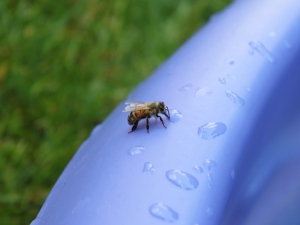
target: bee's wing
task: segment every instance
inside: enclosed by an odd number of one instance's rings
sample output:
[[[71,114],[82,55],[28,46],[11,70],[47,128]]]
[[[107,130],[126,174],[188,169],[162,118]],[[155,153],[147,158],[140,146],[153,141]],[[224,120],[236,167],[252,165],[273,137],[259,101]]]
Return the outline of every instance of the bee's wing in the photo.
[[[148,108],[146,104],[146,103],[138,101],[133,101],[135,102],[127,102],[124,104],[128,105],[124,108],[126,109],[122,111],[124,112],[129,112],[133,111],[137,109],[146,109]]]

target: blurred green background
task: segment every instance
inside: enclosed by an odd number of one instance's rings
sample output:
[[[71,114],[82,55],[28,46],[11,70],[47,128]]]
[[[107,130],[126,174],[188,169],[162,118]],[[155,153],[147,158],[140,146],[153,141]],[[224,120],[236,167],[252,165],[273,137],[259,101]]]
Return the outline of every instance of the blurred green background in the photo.
[[[0,5],[0,113],[1,117],[0,126],[0,225],[7,225],[29,224],[35,217],[52,187],[65,167],[80,145],[89,135],[94,126],[102,122],[118,103],[122,100],[161,63],[165,60],[186,40],[198,29],[207,22],[212,14],[219,11],[232,1],[228,0],[153,0],[149,1],[139,0],[63,0],[59,1],[45,0],[1,0]]]

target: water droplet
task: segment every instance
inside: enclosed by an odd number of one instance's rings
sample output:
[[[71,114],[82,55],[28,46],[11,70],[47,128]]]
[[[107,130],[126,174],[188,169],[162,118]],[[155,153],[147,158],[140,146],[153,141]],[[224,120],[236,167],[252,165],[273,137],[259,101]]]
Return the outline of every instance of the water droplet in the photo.
[[[179,111],[175,109],[171,109],[173,110],[170,110],[170,122],[175,122],[173,123],[180,121],[180,120],[182,117],[182,113]]]
[[[174,210],[167,206],[161,203],[155,203],[157,204],[153,204],[149,209],[150,213],[155,217],[166,222],[171,222],[169,223],[175,222],[177,221],[179,217],[178,213],[174,211]]]
[[[250,42],[249,43],[250,47],[255,51],[257,52],[262,56],[268,60],[269,62],[274,63],[276,62],[275,58],[272,53],[270,53],[262,43],[258,41],[252,41]]]
[[[234,65],[235,63],[234,59],[230,58],[228,58],[224,61],[230,65]]]
[[[211,173],[207,173],[207,178],[209,182],[212,182],[213,181],[213,177]]]
[[[148,162],[147,161],[144,165],[143,172],[148,174],[151,175],[155,173],[155,170],[152,163]]]
[[[224,123],[218,122],[211,122],[206,124],[205,124],[198,128],[198,134],[202,139],[206,139],[208,140],[213,139],[225,133],[227,129],[226,125]]]
[[[232,180],[234,180],[235,176],[235,171],[233,169],[230,174]]]
[[[204,160],[203,165],[206,169],[207,168],[208,171],[210,171],[212,167],[216,167],[217,165],[218,164],[214,161],[209,159],[205,159],[207,160]]]
[[[230,91],[226,91],[225,93],[228,98],[234,103],[239,106],[241,106],[245,105],[245,100],[239,96],[235,93]]]
[[[193,85],[191,84],[187,84],[185,85],[180,88],[179,89],[180,92],[184,92],[190,90],[191,89]]]
[[[221,84],[226,84],[226,79],[223,77],[219,77],[219,79],[218,79]]]
[[[206,215],[209,217],[213,217],[214,213],[211,207],[208,207],[206,210]]]
[[[205,87],[201,88],[197,88],[195,94],[193,94],[197,97],[201,97],[209,95],[212,95],[213,93],[209,88]]]
[[[128,150],[128,154],[134,156],[132,155],[142,154],[140,153],[144,152],[145,148],[141,146],[136,146],[134,147],[133,147]]]
[[[187,173],[183,172],[179,170],[170,170],[166,172],[166,176],[170,182],[171,182],[177,186],[185,190],[191,190],[197,188],[199,183],[197,179],[193,176]]]
[[[203,168],[200,166],[195,165],[192,169],[194,170],[192,171],[194,171],[198,174],[200,174],[204,172]]]

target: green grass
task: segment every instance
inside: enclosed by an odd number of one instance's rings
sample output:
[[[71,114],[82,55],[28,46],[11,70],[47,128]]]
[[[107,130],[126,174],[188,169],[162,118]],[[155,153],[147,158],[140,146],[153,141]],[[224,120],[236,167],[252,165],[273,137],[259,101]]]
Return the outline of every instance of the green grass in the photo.
[[[231,0],[154,0],[150,1],[136,0],[64,0],[60,1],[44,0],[34,1],[2,0],[0,4],[0,119],[0,211],[1,225],[10,225],[29,224],[35,217],[58,177],[80,145],[88,136],[95,125],[102,122],[118,103],[124,99],[136,85],[148,77],[155,68],[165,60],[190,36],[209,19],[210,15],[226,6]]]

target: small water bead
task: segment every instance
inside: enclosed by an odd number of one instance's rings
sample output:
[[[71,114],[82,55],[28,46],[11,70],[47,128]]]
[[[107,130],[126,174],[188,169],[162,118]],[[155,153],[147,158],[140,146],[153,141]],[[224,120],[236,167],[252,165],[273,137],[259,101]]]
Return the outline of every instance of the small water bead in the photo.
[[[245,100],[235,93],[231,91],[226,91],[225,93],[228,98],[235,104],[239,106],[241,106],[245,105]]]
[[[144,152],[145,148],[142,146],[136,146],[134,147],[133,147],[128,150],[128,154],[134,156],[132,155],[142,154],[140,153]]]
[[[191,190],[197,188],[199,184],[198,180],[193,176],[192,175],[179,170],[170,170],[166,172],[166,176],[170,182],[181,188],[185,190]]]
[[[207,174],[207,179],[210,183],[211,182],[213,181],[213,177],[211,173],[207,173],[206,176]]]
[[[251,41],[250,40],[249,45],[253,50],[257,52],[262,56],[267,59],[270,63],[275,63],[275,58],[272,53],[270,53],[262,43],[258,41]]]
[[[222,77],[218,77],[220,78],[218,79],[221,84],[226,84],[226,78]]]
[[[155,173],[155,170],[152,163],[148,162],[147,162],[144,164],[143,173],[147,173],[147,174],[151,175]]]
[[[251,88],[246,86],[241,86],[244,88],[249,92],[251,92]]]
[[[154,216],[154,217],[164,221],[167,222],[172,223],[177,221],[179,217],[178,213],[176,212],[168,206],[164,204],[160,203],[157,203],[150,206],[149,210],[152,216]]]
[[[200,97],[212,95],[213,93],[209,88],[205,87],[201,88],[197,88],[194,95],[197,97]]]
[[[210,171],[212,167],[216,167],[217,165],[218,164],[214,161],[209,159],[205,159],[207,160],[204,160],[203,165],[206,169],[207,168],[208,171]]]
[[[180,121],[182,117],[182,113],[179,111],[175,109],[171,109],[173,110],[170,110],[170,122],[174,122],[173,123]]]
[[[215,138],[225,133],[227,129],[226,125],[224,123],[218,122],[211,122],[203,125],[198,128],[198,135],[203,139],[210,140]]]
[[[202,174],[204,171],[202,167],[200,166],[195,165],[192,169],[194,169],[192,170],[198,174]]]
[[[185,92],[191,89],[193,86],[192,84],[187,84],[185,85],[180,88],[179,89],[180,92]]]

